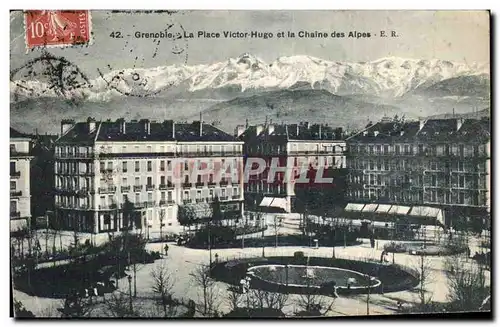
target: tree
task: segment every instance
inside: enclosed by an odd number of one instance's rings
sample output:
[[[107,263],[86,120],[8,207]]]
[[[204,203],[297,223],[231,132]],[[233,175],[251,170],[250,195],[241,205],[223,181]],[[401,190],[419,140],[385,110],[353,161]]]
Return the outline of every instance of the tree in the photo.
[[[311,287],[310,280],[308,278],[306,284],[308,289],[306,294],[301,294],[296,301],[296,305],[302,310],[296,313],[296,315],[301,316],[325,316],[329,312],[330,312],[334,304],[334,300],[327,297],[319,294],[318,289]]]
[[[239,306],[240,301],[242,297],[242,293],[240,292],[239,291],[237,287],[233,285],[232,285],[228,287],[228,291],[227,300],[230,307],[231,311],[237,310]]]
[[[448,297],[450,310],[457,311],[478,311],[487,297],[491,295],[491,289],[486,284],[485,270],[483,266],[470,261],[468,263],[464,263],[457,258],[449,258],[446,263],[446,268],[447,282],[449,289]]]
[[[203,313],[206,315],[210,315],[214,313],[218,307],[218,303],[216,302],[215,285],[215,281],[210,278],[210,267],[201,265],[199,265],[191,275],[194,279],[195,283],[202,289]]]
[[[118,292],[120,293],[112,293],[110,298],[106,302],[107,313],[112,317],[116,318],[120,318],[139,317],[138,311],[137,313],[132,306],[132,311],[130,305],[130,300],[124,293]]]
[[[172,312],[169,311],[169,304],[172,299],[172,290],[174,282],[170,273],[164,263],[162,263],[156,267],[151,273],[151,277],[153,278],[153,283],[152,290],[154,294],[158,297],[162,307],[163,311],[164,317],[168,317],[172,315]]]
[[[433,281],[433,277],[432,263],[422,252],[419,257],[417,269],[419,273],[419,279],[420,283],[418,289],[418,293],[420,304],[420,309],[425,312],[430,305],[432,301],[432,296],[428,296],[426,289],[428,285]]]
[[[164,225],[165,215],[166,214],[165,209],[160,209],[159,215],[160,227],[160,241],[162,244],[163,240],[163,229]],[[160,253],[163,254],[163,247],[160,247]]]
[[[91,305],[90,301],[81,296],[76,292],[67,296],[64,301],[63,307],[56,309],[61,313],[61,317],[66,318],[76,318],[89,317],[91,314],[93,309]]]
[[[273,226],[275,237],[275,247],[278,247],[278,233],[281,227],[281,218],[277,218],[279,217],[275,215],[274,218],[274,222]]]
[[[282,310],[285,306],[288,300],[288,294],[283,293],[271,292],[259,289],[254,289],[247,295],[248,299],[247,300],[250,308],[257,309],[265,309],[269,308],[270,309]]]

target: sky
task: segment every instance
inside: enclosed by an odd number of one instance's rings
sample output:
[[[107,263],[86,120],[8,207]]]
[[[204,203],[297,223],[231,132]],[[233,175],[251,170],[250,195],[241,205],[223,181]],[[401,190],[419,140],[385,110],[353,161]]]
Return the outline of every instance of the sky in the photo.
[[[487,11],[289,11],[264,11],[198,11],[178,12],[171,15],[156,13],[113,13],[106,11],[92,11],[91,15],[93,38],[92,44],[82,47],[51,48],[47,50],[57,56],[62,56],[76,65],[91,78],[98,76],[99,71],[139,67],[151,67],[176,64],[209,64],[237,57],[243,53],[250,53],[269,63],[281,56],[308,55],[332,61],[346,61],[353,62],[374,60],[384,57],[397,57],[421,59],[438,59],[471,63],[476,62],[489,63],[489,17]],[[169,26],[172,32],[236,32],[252,31],[273,33],[275,37],[267,39],[237,38],[200,38],[173,40],[168,38],[157,40],[134,37],[135,32],[145,33],[160,32]],[[40,49],[26,53],[23,16],[22,12],[11,12],[10,48],[12,70],[41,54]],[[342,32],[347,36],[350,31],[371,33],[371,38],[276,38],[279,31]],[[379,37],[382,29],[388,34],[394,30],[399,37]],[[123,38],[110,37],[111,32],[120,32]]]

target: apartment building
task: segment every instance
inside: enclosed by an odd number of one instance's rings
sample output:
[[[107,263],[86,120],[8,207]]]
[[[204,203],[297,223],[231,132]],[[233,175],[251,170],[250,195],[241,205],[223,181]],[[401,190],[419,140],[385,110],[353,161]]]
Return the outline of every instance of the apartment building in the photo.
[[[10,230],[14,231],[27,226],[31,223],[31,205],[30,182],[30,173],[31,161],[33,157],[30,152],[31,150],[31,137],[10,127]]]
[[[247,163],[250,158],[260,158],[265,161],[266,169],[258,174],[248,176],[248,181],[245,181],[245,201],[247,206],[256,209],[273,208],[287,212],[295,211],[306,206],[319,208],[326,205],[331,207],[338,203],[343,203],[344,181],[346,174],[346,161],[344,153],[346,144],[343,137],[341,128],[334,129],[326,125],[304,123],[297,124],[269,124],[246,127],[238,126],[235,132],[239,139],[245,141],[244,148],[245,156]],[[286,167],[286,172],[278,172],[268,180],[273,159],[278,167]],[[332,178],[334,182],[323,182],[315,177]],[[305,167],[308,175],[301,179],[300,175]]]
[[[123,119],[99,122],[89,118],[86,122],[62,121],[61,126],[62,135],[56,142],[55,161],[56,189],[56,215],[65,228],[97,233],[123,230],[130,227],[148,232],[160,230],[160,224],[164,231],[179,231],[180,227],[177,215],[179,207],[199,203],[211,203],[216,196],[223,203],[230,202],[236,205],[238,210],[242,210],[243,186],[241,177],[231,179],[219,168],[218,175],[212,172],[214,167],[220,167],[223,162],[232,162],[242,168],[242,142],[213,126],[199,122],[189,123],[176,123],[172,121],[157,122],[148,120],[132,121],[128,122]]]
[[[361,132],[347,139],[348,150],[347,161],[349,172],[349,182],[348,197],[352,202],[397,204],[406,205],[427,205],[444,209],[446,223],[450,225],[450,220],[459,217],[485,219],[489,216],[490,200],[490,119],[434,119],[415,121],[396,121],[389,119],[384,119],[368,127]]]

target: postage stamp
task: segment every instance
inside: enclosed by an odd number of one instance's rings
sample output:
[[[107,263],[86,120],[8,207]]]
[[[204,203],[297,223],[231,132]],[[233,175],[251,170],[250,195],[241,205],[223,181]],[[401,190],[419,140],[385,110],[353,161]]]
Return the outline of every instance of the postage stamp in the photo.
[[[91,39],[91,23],[90,12],[87,10],[29,10],[25,12],[25,35],[27,48],[31,49],[35,47],[54,46],[69,46],[89,43]]]

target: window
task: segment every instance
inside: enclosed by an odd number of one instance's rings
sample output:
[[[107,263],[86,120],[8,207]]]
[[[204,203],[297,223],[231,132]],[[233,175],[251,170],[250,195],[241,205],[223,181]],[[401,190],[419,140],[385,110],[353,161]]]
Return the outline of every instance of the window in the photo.
[[[166,161],[162,160],[160,162],[160,171],[165,171],[165,162]]]
[[[15,154],[16,150],[16,146],[14,144],[10,144],[10,152],[14,152]]]
[[[188,200],[189,198],[189,191],[184,191],[183,196],[183,198],[184,200]]]
[[[139,204],[140,202],[140,193],[136,193],[135,196],[135,204]]]
[[[171,160],[167,160],[167,169],[170,171],[172,169],[171,164]]]
[[[238,195],[238,188],[233,188],[233,195],[236,196]]]
[[[460,185],[457,185],[461,188],[464,188],[465,186],[465,175],[459,175],[458,178],[458,184]]]
[[[430,195],[431,193],[431,202],[436,202],[436,192],[435,190],[431,190]]]
[[[369,153],[372,154],[374,153],[374,147],[375,146],[371,145],[369,147]]]
[[[437,162],[435,161],[431,161],[430,164],[430,169],[433,170],[437,170]]]
[[[108,170],[112,170],[113,168],[113,164],[110,160],[110,162],[107,162],[107,168]]]
[[[147,186],[152,186],[152,177],[147,177]]]
[[[160,200],[161,199],[163,201],[165,201],[165,192],[161,192]]]
[[[16,171],[16,163],[14,162],[10,162],[10,171],[11,175],[15,173]]]
[[[10,201],[10,212],[13,213],[17,212],[17,201]]]
[[[138,186],[140,185],[140,177],[135,177],[135,185]]]
[[[462,161],[458,161],[457,164],[457,171],[464,171],[464,162]]]
[[[168,201],[171,202],[172,200],[172,191],[168,191]]]
[[[147,161],[147,171],[150,172],[152,171],[152,161]]]
[[[105,169],[105,162],[102,162],[101,160],[100,165],[100,170],[102,173]]]
[[[209,189],[209,194],[210,198],[213,198],[214,196],[214,190],[213,189]]]
[[[226,189],[221,189],[221,197],[224,198],[226,194]]]
[[[126,147],[124,144],[122,147],[122,153],[126,153],[127,149],[126,151]]]
[[[123,161],[122,164],[122,170],[123,172],[127,172],[127,161]]]
[[[184,170],[186,170],[186,172],[189,168],[189,167],[187,160],[184,164]]]
[[[464,192],[459,192],[458,197],[458,203],[461,204],[465,204],[465,196]]]
[[[395,152],[396,154],[400,154],[400,145],[396,145],[395,148]]]
[[[419,144],[418,147],[418,154],[422,154],[424,153],[424,149],[423,144]]]
[[[388,145],[384,145],[383,148],[384,153],[387,154],[389,153],[389,146]]]
[[[198,190],[197,193],[196,197],[198,198],[196,199],[201,199],[201,190]]]
[[[140,170],[140,163],[139,161],[135,161],[135,172],[139,172]]]
[[[150,191],[147,196],[148,196],[148,202],[151,202],[149,203],[153,202],[153,195]]]
[[[433,187],[437,186],[437,179],[435,175],[432,175],[431,178],[431,186],[435,186]]]
[[[165,185],[165,176],[160,176],[160,185]]]
[[[122,179],[122,186],[127,186],[127,178],[125,177],[123,178]]]
[[[404,153],[406,154],[410,154],[410,146],[408,145],[404,145]]]
[[[16,188],[16,183],[15,181],[11,181],[10,184],[10,190],[14,190],[15,192]]]

